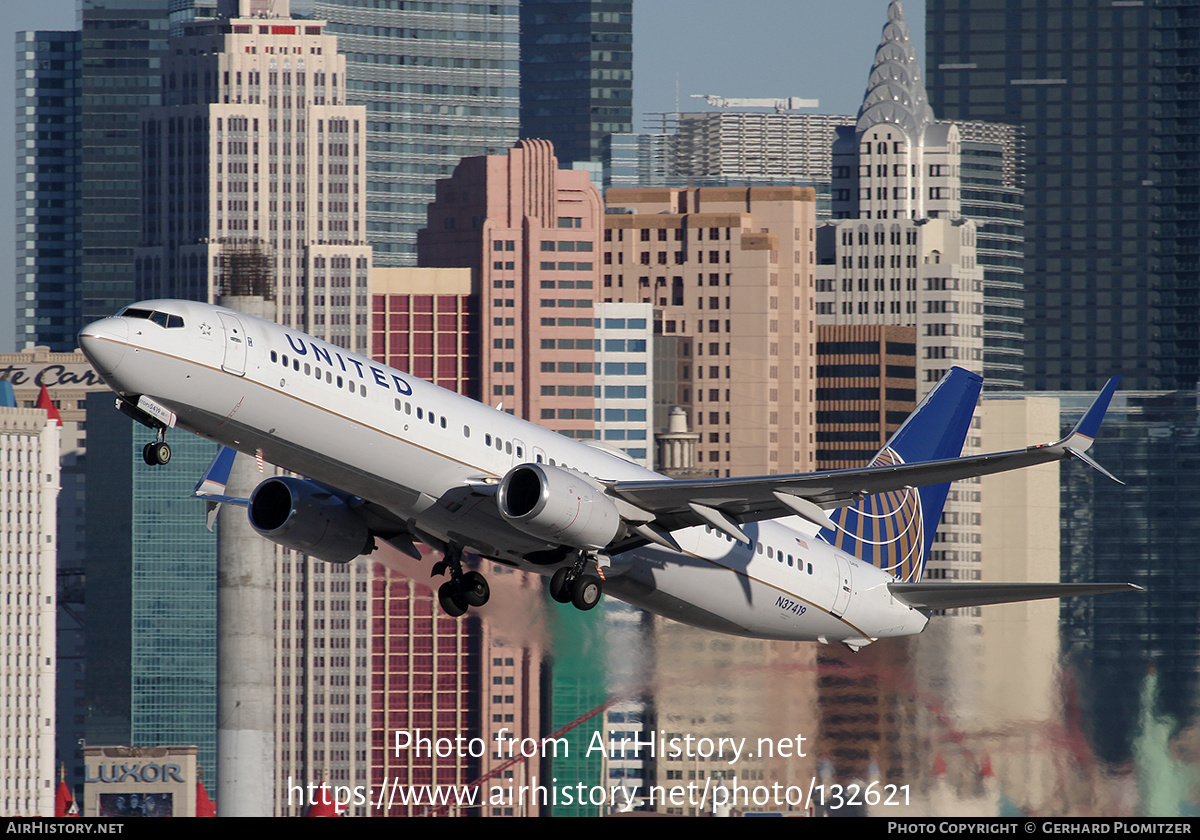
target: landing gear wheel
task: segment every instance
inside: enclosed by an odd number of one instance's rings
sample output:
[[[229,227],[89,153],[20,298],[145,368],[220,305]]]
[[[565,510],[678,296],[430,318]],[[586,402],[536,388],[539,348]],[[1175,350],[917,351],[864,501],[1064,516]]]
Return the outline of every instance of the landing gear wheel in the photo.
[[[447,581],[440,586],[438,592],[438,600],[442,608],[449,616],[457,618],[466,613],[469,605],[466,598],[457,586],[451,581]]]
[[[476,571],[471,571],[464,574],[461,581],[463,598],[470,607],[480,607],[488,602],[490,595],[490,588],[484,576]]]
[[[164,441],[154,441],[147,444],[143,450],[143,458],[146,464],[152,466],[157,466],[166,465],[171,460],[171,450],[168,444]]]
[[[592,610],[600,601],[603,593],[603,586],[599,577],[591,574],[583,574],[574,580],[572,586],[572,602],[576,608],[582,611]]]
[[[553,600],[559,603],[570,603],[572,599],[571,587],[569,583],[568,578],[571,570],[570,567],[564,567],[555,571],[549,582],[548,587],[549,594]]]

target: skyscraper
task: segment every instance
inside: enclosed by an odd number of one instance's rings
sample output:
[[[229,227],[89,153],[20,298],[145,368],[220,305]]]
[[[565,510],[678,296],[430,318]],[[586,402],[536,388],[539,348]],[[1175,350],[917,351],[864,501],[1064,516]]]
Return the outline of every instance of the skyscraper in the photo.
[[[789,473],[810,469],[814,457],[812,400],[815,329],[812,312],[814,193],[809,187],[732,187],[690,189],[609,189],[603,251],[602,301],[649,303],[661,311],[663,336],[691,336],[695,350],[681,402],[692,411],[695,431],[702,434],[696,464],[724,476]],[[666,427],[665,414],[654,426]]]
[[[230,293],[251,269],[274,279],[276,320],[357,352],[366,353],[370,311],[367,286],[372,251],[365,238],[365,109],[345,103],[346,69],[336,41],[321,22],[288,18],[286,3],[276,0],[266,18],[260,0],[240,0],[239,17],[198,20],[183,27],[185,34],[173,39],[163,67],[164,105],[143,112],[142,246],[137,251],[138,295],[212,300],[220,292]]]
[[[1025,381],[1033,389],[1096,389],[1114,371],[1131,376],[1130,388],[1185,387],[1197,379],[1197,253],[1197,193],[1188,186],[1196,177],[1194,108],[1200,93],[1184,53],[1200,26],[1193,3],[1045,3],[1034,0],[928,0],[927,45],[930,102],[943,118],[1011,123],[1024,127],[1027,159],[1026,210]]]
[[[823,227],[818,234],[817,317],[822,326],[871,324],[915,327],[917,397],[923,397],[954,364],[980,371],[983,366],[983,273],[977,258],[977,224],[962,214],[960,169],[962,138],[957,124],[936,121],[927,102],[919,64],[898,0],[892,0],[856,125],[841,129],[833,153],[833,213],[840,221]],[[951,489],[945,523],[956,523],[955,538],[931,553],[931,576],[967,580],[980,578],[978,490],[965,485]],[[964,453],[978,447],[976,438],[965,443]]]
[[[1200,23],[1195,2],[1041,3],[1032,0],[928,0],[927,41],[931,102],[946,118],[1001,121],[1023,127],[1026,150],[1026,278],[1025,381],[1027,389],[1064,392],[1062,422],[1069,425],[1082,409],[1079,392],[1096,388],[1114,372],[1126,375],[1093,452],[1130,486],[1121,488],[1085,470],[1063,467],[1062,576],[1095,579],[1118,574],[1147,585],[1147,598],[1065,604],[1062,609],[1080,688],[1080,702],[1098,723],[1090,734],[1101,758],[1128,761],[1137,722],[1136,698],[1110,687],[1131,684],[1151,661],[1162,676],[1159,709],[1169,711],[1181,727],[1194,711],[1198,653],[1193,619],[1200,583],[1177,538],[1194,530],[1196,410],[1194,389],[1199,371],[1197,320],[1200,218],[1195,130],[1200,87],[1193,68]],[[1165,504],[1171,509],[1170,526],[1159,521]]]
[[[574,438],[590,441],[598,436],[595,339],[607,329],[597,324],[595,306],[604,209],[600,194],[586,173],[561,169],[551,144],[542,140],[520,140],[505,154],[461,160],[451,177],[438,182],[436,200],[428,207],[428,225],[417,238],[421,267],[467,267],[481,301],[479,309],[481,400]],[[554,604],[553,649],[522,638],[521,622],[485,620],[481,691],[483,695],[482,735],[490,745],[501,735],[547,734],[596,706],[604,699],[603,664],[590,655],[589,641],[602,633],[603,611],[586,613]],[[601,759],[585,747],[602,722],[596,717],[567,733],[571,754],[541,762],[527,762],[505,769],[505,779],[556,778],[559,785],[595,778]],[[646,377],[645,322],[639,346],[617,338],[615,323],[608,338],[621,341],[620,375]],[[518,572],[500,578],[528,612],[544,590],[541,578]],[[490,814],[595,813],[595,809],[572,810],[561,803],[506,802],[489,808]],[[524,455],[518,441],[510,447],[517,460],[542,461],[548,457],[538,447]],[[552,665],[539,663],[545,652],[553,657]],[[626,362],[629,353],[640,354],[640,362]]]
[[[978,259],[978,224],[963,213],[962,132],[957,124],[936,119],[927,99],[920,65],[899,0],[891,0],[856,123],[840,129],[833,150],[832,209],[835,222],[818,229],[816,304],[818,322],[827,336],[833,328],[871,325],[913,328],[915,364],[905,365],[899,352],[882,372],[893,377],[893,395],[923,398],[954,365],[982,373],[984,366],[984,273]],[[893,573],[949,580],[980,580],[985,576],[980,542],[981,500],[977,482],[961,482],[948,488],[940,530],[920,569],[896,568]],[[953,686],[954,701],[966,704],[977,681],[965,663],[978,661],[978,609],[958,609],[933,624],[912,649],[924,673],[943,686]],[[860,393],[825,409],[854,412],[878,410],[878,393],[863,392],[852,376],[878,375],[879,363],[854,346],[864,338],[845,333],[843,355],[831,357],[819,371],[825,379],[824,397],[836,399],[837,385],[847,385]],[[819,429],[827,443],[867,438],[861,429]],[[973,430],[964,443],[963,454],[979,453],[979,434]],[[893,756],[889,770],[902,765],[903,759]]]
[[[559,169],[552,145],[544,141],[523,139],[506,154],[464,159],[449,178],[437,183],[437,200],[429,206],[428,225],[417,240],[422,267],[469,267],[478,278],[483,310],[480,314],[483,391],[481,399],[572,437],[590,440],[594,435],[594,345],[593,304],[596,298],[603,219],[602,198],[585,173]]]
[[[189,435],[179,435],[172,442],[172,465],[170,470],[149,470],[143,462],[141,428],[114,409],[110,395],[97,392],[87,397],[87,425],[90,448],[87,463],[88,484],[105,490],[89,494],[87,502],[87,561],[88,626],[86,642],[87,711],[86,738],[92,744],[155,746],[165,744],[196,744],[208,783],[216,782],[216,535],[206,530],[204,518],[189,495],[197,476],[203,474],[216,449],[212,443]]]
[[[816,189],[816,219],[830,219],[831,151],[838,127],[853,122],[853,116],[743,110],[723,110],[664,114],[659,132],[613,135],[606,146],[605,187],[766,186],[810,186]],[[736,105],[736,99],[731,107],[763,107]]]
[[[0,467],[6,476],[4,493],[0,495],[0,553],[6,572],[0,587],[6,607],[5,679],[3,687],[5,740],[0,751],[0,802],[6,813],[21,816],[44,816],[52,814],[55,759],[55,673],[56,669],[55,588],[57,521],[54,512],[58,493],[60,428],[41,408],[15,408],[12,387],[8,386],[0,394]]]
[[[366,107],[366,237],[373,247],[375,263],[384,266],[416,266],[416,234],[426,224],[425,207],[434,198],[434,182],[450,175],[461,158],[503,153],[518,137],[518,15],[516,3],[403,2],[399,0],[316,0],[312,3],[314,18],[328,21],[327,31],[334,34],[346,59],[345,102]]]
[[[606,137],[613,134],[626,134],[632,131],[632,38],[633,0],[523,0],[520,5],[520,137],[551,140],[561,163],[568,168],[577,163],[602,163]]]
[[[20,32],[17,37],[17,129],[16,342],[18,347],[49,346],[53,351],[66,352],[75,347],[75,336],[81,324],[80,275],[80,185],[81,161],[80,138],[80,32]]]
[[[134,256],[141,239],[141,163],[140,110],[159,104],[163,78],[161,65],[166,53],[168,29],[168,3],[142,0],[91,0],[81,4],[82,39],[81,52],[81,246],[81,321],[72,331],[93,320],[107,316],[134,299]]]

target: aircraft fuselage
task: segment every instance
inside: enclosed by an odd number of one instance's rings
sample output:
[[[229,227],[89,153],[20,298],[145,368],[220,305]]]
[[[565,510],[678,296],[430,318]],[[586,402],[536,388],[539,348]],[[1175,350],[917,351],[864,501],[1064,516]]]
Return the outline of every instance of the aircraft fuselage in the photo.
[[[415,529],[491,557],[547,574],[556,566],[530,566],[524,557],[557,547],[514,527],[498,513],[494,485],[513,467],[527,462],[556,465],[600,480],[642,480],[662,477],[621,457],[571,439],[294,330],[214,306],[178,301],[149,301],[135,307],[179,316],[180,326],[144,317],[114,317],[91,324],[80,339],[98,372],[123,397],[147,396],[176,415],[178,426],[248,454],[260,451],[266,461],[383,507]],[[893,576],[829,545],[812,533],[778,520],[743,525],[749,546],[705,525],[672,532],[683,553],[651,544],[613,556],[606,570],[605,591],[633,604],[680,621],[728,633],[774,639],[844,641],[856,647],[882,637],[920,633],[927,615],[896,600],[886,588]]]

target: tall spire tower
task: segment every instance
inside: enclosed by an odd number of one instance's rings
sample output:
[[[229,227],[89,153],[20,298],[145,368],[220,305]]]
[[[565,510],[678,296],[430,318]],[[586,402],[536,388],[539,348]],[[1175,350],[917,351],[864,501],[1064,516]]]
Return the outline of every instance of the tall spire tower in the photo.
[[[935,120],[928,102],[919,61],[911,39],[910,28],[904,19],[902,4],[897,0],[892,0],[888,9],[888,19],[883,29],[880,44],[877,48],[864,99],[859,111],[856,128],[860,134],[880,123],[886,123],[903,128],[913,144],[923,141],[924,130]]]
[[[846,156],[862,157],[861,166],[839,171],[859,182],[850,190],[834,193],[834,215],[840,218],[956,218],[959,214],[956,189],[952,189],[950,178],[957,172],[958,132],[954,126],[936,122],[927,98],[920,65],[899,0],[891,1],[855,127],[841,130],[834,150],[835,179]]]
[[[977,258],[976,223],[961,214],[960,135],[956,124],[935,121],[927,101],[920,69],[899,0],[891,1],[856,125],[840,127],[833,149],[832,209],[838,221],[817,230],[816,312],[819,326],[915,327],[915,367],[891,362],[888,376],[903,377],[913,383],[912,395],[919,399],[954,365],[981,372],[983,365],[983,274]],[[978,493],[972,489],[954,488],[947,510],[957,523],[944,532],[955,539],[938,544],[929,556],[929,576],[944,579],[979,580]],[[861,360],[847,357],[835,363],[853,365]]]

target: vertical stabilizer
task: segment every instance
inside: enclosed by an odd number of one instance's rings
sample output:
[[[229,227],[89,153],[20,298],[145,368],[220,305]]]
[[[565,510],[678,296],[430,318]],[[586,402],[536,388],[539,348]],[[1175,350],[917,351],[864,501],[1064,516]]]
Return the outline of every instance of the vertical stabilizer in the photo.
[[[824,530],[820,533],[826,541],[866,562],[887,570],[902,580],[915,581],[920,579],[945,503],[949,487],[949,483],[918,488],[909,488],[865,497],[854,505],[829,512],[830,519],[838,526],[836,531]],[[870,466],[944,460],[959,457],[981,391],[982,377],[955,366],[930,392],[871,462]]]

